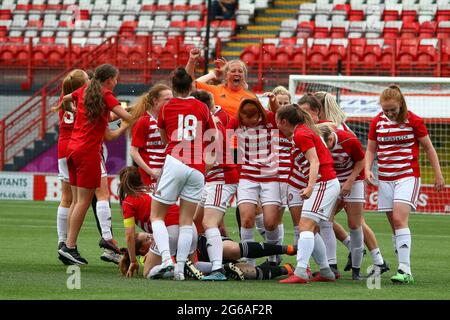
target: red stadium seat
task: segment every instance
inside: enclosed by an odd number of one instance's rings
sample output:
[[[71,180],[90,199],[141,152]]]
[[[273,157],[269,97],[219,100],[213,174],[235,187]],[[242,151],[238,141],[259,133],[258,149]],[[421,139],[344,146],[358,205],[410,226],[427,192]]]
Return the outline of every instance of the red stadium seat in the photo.
[[[292,55],[292,59],[293,65],[297,67],[303,65],[306,59],[307,52],[306,51],[306,43],[304,46],[298,47],[294,47],[294,50]]]
[[[288,38],[280,38],[280,45],[284,46],[288,46],[290,45],[294,46],[296,44],[297,40],[295,37],[292,37]]]
[[[419,37],[422,38],[434,38],[436,35],[437,23],[434,21],[426,21],[422,23],[419,28]]]
[[[312,65],[317,64],[319,65],[323,63],[326,59],[326,58],[328,51],[328,44],[324,42],[318,42],[316,39],[313,44],[308,53],[308,62],[312,64]]]
[[[388,21],[395,21],[400,20],[400,13],[398,10],[392,9],[385,9],[383,13],[383,19],[385,22]]]
[[[50,64],[55,65],[64,64],[65,62],[64,60],[66,56],[67,51],[65,46],[61,45],[56,45],[58,46],[52,46],[49,51],[48,56],[48,60]]]
[[[417,19],[417,11],[415,10],[403,10],[402,13],[402,19],[403,23],[411,22],[415,22]]]
[[[258,45],[255,45],[251,46],[245,47],[243,51],[240,56],[240,59],[246,63],[250,65],[254,65],[258,63],[260,51],[260,46]]]
[[[400,32],[401,26],[401,20],[400,22],[396,21],[389,21],[385,23],[383,31],[383,35],[384,39],[394,39],[398,38]]]
[[[450,10],[444,9],[438,9],[436,13],[436,19],[437,23],[441,22],[442,21],[450,21]]]
[[[437,62],[439,59],[437,48],[437,40],[435,39],[421,39],[417,50],[417,55],[416,60],[418,65],[421,66],[428,66],[433,64]]]
[[[338,27],[332,26],[330,32],[330,38],[338,39],[342,39],[346,38],[346,31],[345,27]]]
[[[365,18],[365,14],[363,10],[361,9],[354,9],[350,8],[348,15],[348,20],[351,21],[364,21]]]
[[[417,52],[419,41],[418,39],[403,39],[400,41],[397,58],[396,61],[402,66],[411,66],[414,61],[416,60]]]
[[[328,49],[328,53],[326,59],[326,60],[332,67],[336,66],[339,60],[344,62],[347,56],[347,46],[346,48],[347,43],[345,42],[348,41],[344,39],[342,40],[332,40]]]
[[[12,20],[12,15],[11,10],[2,10],[4,9],[0,10],[0,20]]]
[[[401,38],[415,38],[418,36],[420,27],[418,22],[413,21],[413,22],[408,21],[403,23],[401,31]]]
[[[437,34],[436,33],[437,38],[442,39],[449,39],[450,37],[450,21],[442,21],[438,23]]]
[[[330,36],[330,27],[325,24],[323,25],[316,24],[314,32],[314,38],[329,38]]]
[[[313,34],[315,29],[315,25],[314,21],[303,21],[299,23],[297,29],[297,37],[300,38],[304,38],[311,37]]]
[[[448,66],[450,62],[450,39],[441,39],[441,54],[442,64],[448,67]]]
[[[275,60],[278,66],[288,66],[293,56],[294,52],[294,45],[288,45],[286,46],[278,47],[275,56]]]
[[[263,47],[263,64],[266,65],[271,65],[272,62],[275,58],[277,50],[274,44],[264,44]]]
[[[353,62],[359,62],[363,60],[365,52],[366,40],[365,38],[357,38],[353,39],[349,39],[350,53],[350,61]]]
[[[142,5],[141,8],[141,10],[146,11],[148,11],[155,12],[157,7],[156,5]]]
[[[365,46],[363,61],[366,66],[372,66],[381,61],[382,47],[379,43],[367,42]]]

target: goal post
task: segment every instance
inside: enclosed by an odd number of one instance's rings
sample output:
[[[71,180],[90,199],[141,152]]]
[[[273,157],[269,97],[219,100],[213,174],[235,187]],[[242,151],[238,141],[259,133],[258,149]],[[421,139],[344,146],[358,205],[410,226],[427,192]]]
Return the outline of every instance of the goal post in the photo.
[[[347,116],[346,122],[359,138],[365,148],[367,143],[370,120],[382,110],[379,104],[379,96],[383,90],[391,84],[397,84],[403,92],[409,110],[423,118],[429,132],[430,137],[437,152],[446,184],[450,183],[450,78],[420,77],[380,77],[356,76],[290,75],[289,80],[289,91],[295,103],[303,94],[321,91],[325,91],[335,95],[337,101]],[[446,185],[445,190],[438,193],[433,189],[434,175],[430,163],[421,147],[419,160],[422,184],[417,211],[421,212],[450,214],[450,185]],[[366,209],[375,210],[377,193],[376,188],[368,187],[366,191]],[[377,165],[375,159],[374,171],[377,175]]]

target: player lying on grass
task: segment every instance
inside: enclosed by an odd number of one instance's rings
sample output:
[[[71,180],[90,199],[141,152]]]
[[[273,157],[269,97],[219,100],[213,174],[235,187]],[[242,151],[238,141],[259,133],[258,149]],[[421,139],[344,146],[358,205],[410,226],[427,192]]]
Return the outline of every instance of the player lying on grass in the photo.
[[[266,280],[273,279],[282,275],[287,275],[293,273],[293,267],[288,264],[281,266],[276,266],[265,264],[255,267],[246,263],[239,263],[238,260],[242,258],[259,258],[277,254],[281,254],[296,255],[296,247],[289,245],[274,245],[266,243],[249,242],[243,243],[236,242],[226,237],[222,237],[223,247],[223,267],[227,277],[238,280],[251,279]],[[145,232],[139,232],[134,235],[135,243],[134,247],[135,249],[134,256],[144,256],[144,266],[143,275],[147,278],[172,278],[173,273],[158,274],[158,270],[161,263],[161,257],[154,242],[153,234]],[[203,274],[212,273],[212,264],[209,260],[207,249],[207,242],[206,237],[202,235],[198,237],[196,256],[195,268],[185,268],[185,274],[195,279],[203,280]],[[123,275],[132,276],[129,272],[130,266],[130,256],[127,251],[119,264],[119,269]],[[187,264],[191,264],[190,260]]]
[[[151,275],[150,272],[155,266],[160,268],[161,260],[161,256],[154,242],[153,235],[148,231],[151,231],[150,216],[150,209],[152,200],[148,193],[149,188],[143,184],[137,167],[126,167],[120,173],[120,180],[118,193],[120,200],[124,218],[125,231],[128,250],[124,255],[119,265],[121,272],[129,277],[133,276],[134,272],[138,271],[139,267],[136,256],[141,255],[146,257],[144,267],[144,277],[161,277],[164,273],[159,274],[157,267]],[[243,257],[257,258],[275,254],[295,254],[296,250],[293,246],[280,246],[267,244],[251,243],[239,244],[228,239],[223,239],[224,244],[223,255],[224,259],[231,260],[237,260]],[[177,232],[174,232],[178,223],[179,214],[178,207],[174,205],[170,207],[168,214],[165,219],[169,232],[169,242],[173,244],[171,248],[171,256],[176,255]],[[185,268],[185,273],[193,275],[198,279],[201,279],[203,275],[188,261]],[[202,253],[198,255],[204,260],[209,261],[207,253],[205,237],[201,237],[202,241],[201,243]],[[192,254],[197,246],[197,236],[195,231],[194,245],[191,248],[190,253]],[[135,225],[148,232],[135,233]]]

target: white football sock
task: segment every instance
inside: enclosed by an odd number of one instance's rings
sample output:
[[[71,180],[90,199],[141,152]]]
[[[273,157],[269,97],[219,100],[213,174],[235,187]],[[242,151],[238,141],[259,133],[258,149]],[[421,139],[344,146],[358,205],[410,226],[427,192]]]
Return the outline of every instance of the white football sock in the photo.
[[[278,225],[278,230],[279,234],[278,243],[280,245],[282,245],[284,241],[284,235],[285,233],[284,228],[284,224],[282,223]]]
[[[170,251],[169,246],[169,237],[167,229],[163,220],[158,220],[151,223],[152,227],[154,240],[159,252],[160,252],[162,260],[162,264],[163,263],[169,259],[171,259]]]
[[[351,245],[350,247],[351,238],[349,234],[342,242],[344,246],[348,249],[349,253],[351,250]]]
[[[256,241],[254,239],[253,228],[247,228],[241,227],[241,242],[252,242]]]
[[[327,221],[322,221],[319,223],[320,229],[320,234],[325,244],[328,261],[329,264],[337,264],[336,249],[336,237],[333,228],[333,222]]]
[[[207,250],[209,259],[212,263],[212,270],[218,270],[222,268],[223,253],[223,244],[220,232],[218,228],[210,228],[205,230],[205,234],[207,241]]]
[[[260,215],[256,215],[255,220],[255,225],[257,230],[262,237],[265,238],[265,234],[266,230],[265,231],[264,223],[263,214],[258,214]]]
[[[350,229],[351,249],[352,267],[356,268],[360,268],[362,263],[364,246],[364,237],[362,227],[360,227],[356,229]]]
[[[58,243],[61,242],[66,242],[67,238],[67,224],[69,209],[71,208],[67,208],[60,206],[58,206],[57,215],[57,227]]]
[[[104,200],[96,202],[96,206],[97,216],[99,220],[100,225],[103,239],[107,240],[111,240],[113,237],[111,231],[111,210],[109,206],[109,202],[105,200]]]
[[[297,267],[303,268],[306,269],[310,258],[314,248],[314,233],[309,231],[304,231],[300,233],[299,238],[298,244],[297,259]]]
[[[384,261],[380,251],[379,248],[375,248],[377,249],[374,249],[370,252],[372,257],[373,263],[373,264],[378,265],[382,265]]]
[[[408,274],[411,274],[410,262],[411,242],[411,234],[409,228],[399,229],[395,230],[396,238],[396,242],[398,254],[399,267],[397,268]]]
[[[241,242],[254,242],[253,228],[245,228],[241,227]],[[256,265],[256,259],[252,259],[248,258],[246,259],[248,263],[254,266]]]
[[[271,230],[266,230],[265,236],[266,238],[266,242],[269,244],[277,244],[279,239],[279,230],[277,226],[275,229],[276,230],[270,231]],[[275,255],[273,255],[268,257],[268,261],[271,262],[277,262],[277,256]]]
[[[298,243],[300,231],[299,232],[299,228],[298,226],[294,226],[294,242],[292,243],[296,244]]]
[[[319,233],[316,233],[314,239],[314,248],[312,254],[313,257],[315,261],[319,266],[320,270],[321,269],[329,268],[329,265],[328,260],[326,254],[326,248],[323,240]]]
[[[210,262],[207,262],[199,261],[194,264],[196,268],[200,271],[205,274],[208,274],[212,272],[212,265],[214,265]]]
[[[184,268],[191,246],[193,229],[192,225],[184,225],[179,227],[179,234],[177,248],[176,260],[175,273],[180,273],[180,272],[184,273]]]
[[[398,250],[397,252],[396,240],[396,236],[394,233],[392,236],[392,242],[395,254],[397,254]]]

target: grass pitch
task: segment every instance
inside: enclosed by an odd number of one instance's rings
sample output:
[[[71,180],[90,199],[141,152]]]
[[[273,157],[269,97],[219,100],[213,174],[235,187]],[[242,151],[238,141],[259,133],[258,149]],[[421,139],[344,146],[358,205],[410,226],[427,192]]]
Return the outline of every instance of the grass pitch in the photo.
[[[362,299],[366,300],[381,299],[450,299],[450,273],[448,272],[450,263],[450,216],[426,215],[410,215],[410,226],[413,235],[412,268],[416,282],[414,285],[393,285],[389,279],[395,272],[397,261],[392,248],[390,228],[384,214],[366,213],[366,220],[376,233],[383,256],[391,266],[391,271],[382,276],[381,289],[367,289],[366,281],[358,282],[351,281],[351,272],[342,272],[342,278],[335,283],[315,283],[304,285],[283,285],[275,281],[228,281],[223,283],[191,281],[178,282],[167,280],[145,280],[141,275],[132,279],[128,279],[121,276],[115,264],[103,262],[99,258],[102,252],[98,245],[99,237],[92,211],[88,212],[79,239],[78,246],[82,256],[89,260],[89,265],[81,267],[81,290],[68,290],[66,283],[69,276],[67,269],[57,258],[56,212],[58,203],[48,202],[0,201],[0,299],[121,299],[201,299],[233,300],[244,299],[290,299]],[[115,237],[124,247],[124,233],[119,206],[113,205],[113,226]],[[226,223],[233,239],[239,239],[233,209],[226,214]],[[286,213],[284,219],[286,233],[285,242],[291,242],[293,238],[293,230],[290,215]],[[338,243],[338,263],[341,273],[347,259],[347,255],[345,247]],[[364,259],[362,270],[366,270],[371,263],[371,257],[368,253]],[[295,257],[284,257],[284,262],[295,263]],[[339,214],[338,220],[345,226],[345,215]],[[257,242],[262,240],[256,235]],[[317,267],[313,264],[313,271]]]

